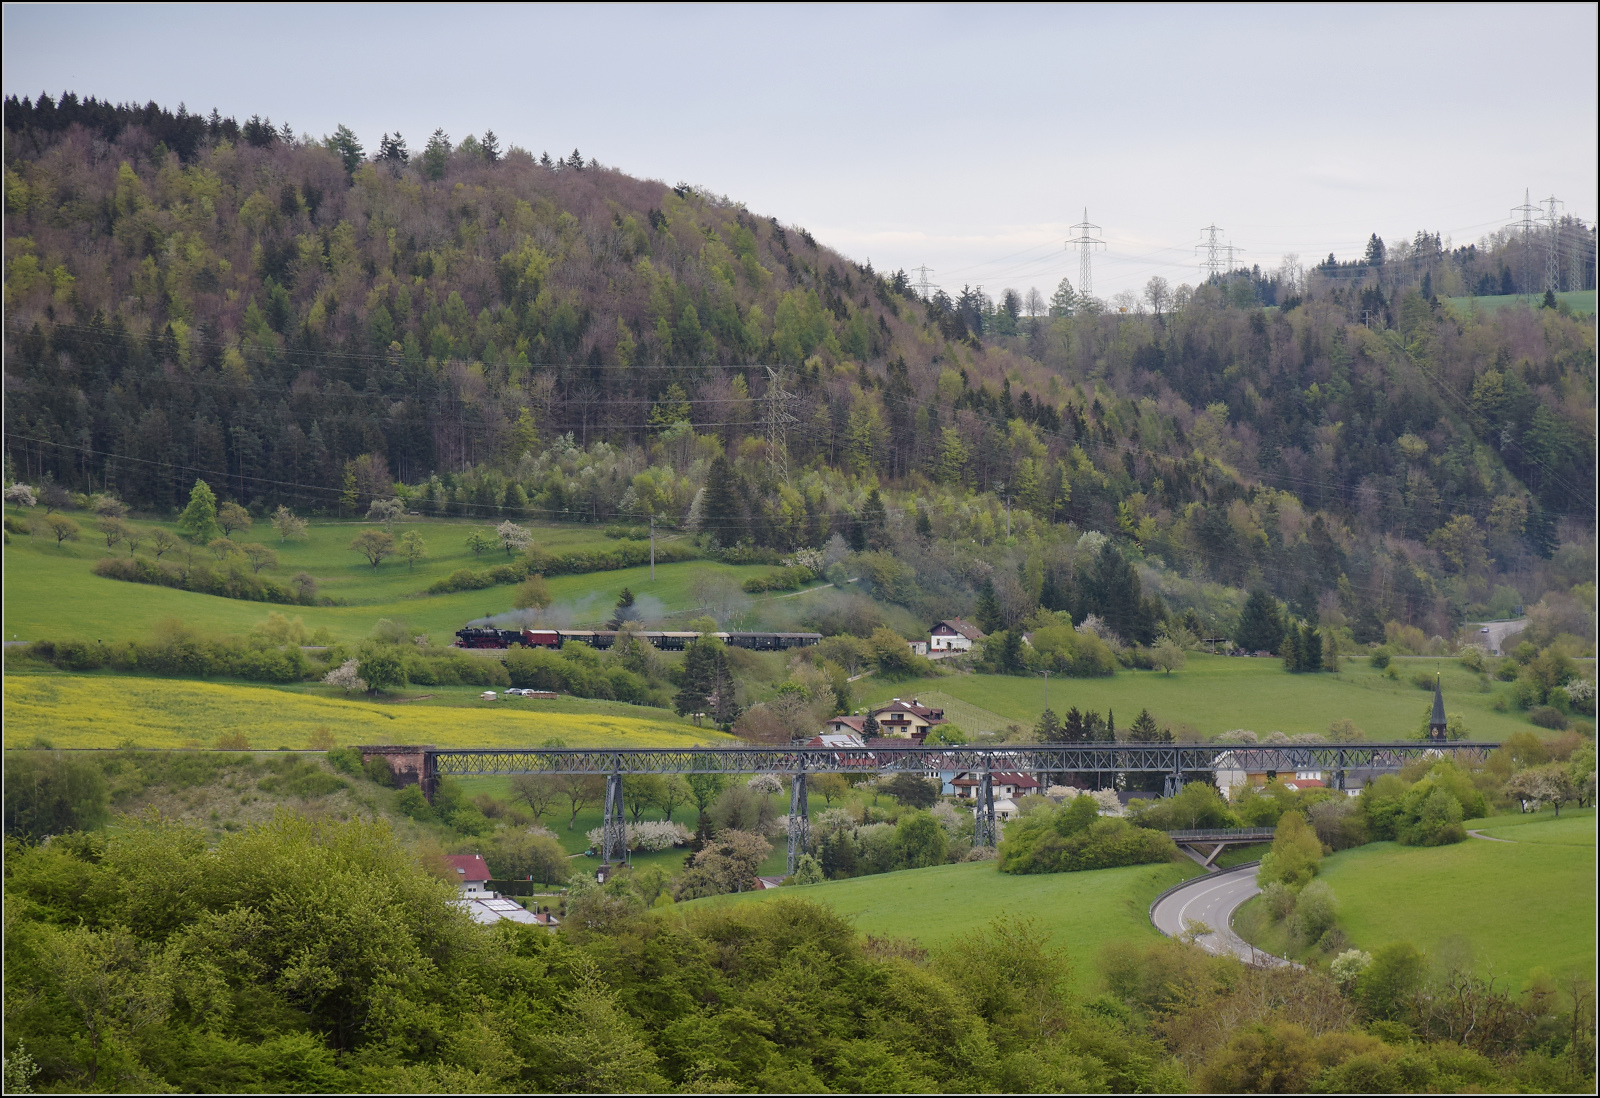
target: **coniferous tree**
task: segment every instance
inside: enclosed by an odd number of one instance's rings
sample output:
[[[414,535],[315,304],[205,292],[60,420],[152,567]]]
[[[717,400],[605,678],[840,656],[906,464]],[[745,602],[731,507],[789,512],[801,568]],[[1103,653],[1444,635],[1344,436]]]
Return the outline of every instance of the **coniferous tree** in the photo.
[[[1003,631],[999,634],[1000,640],[999,661],[1002,670],[1008,673],[1019,673],[1026,670],[1022,648],[1021,632],[1017,629]]]
[[[1116,729],[1114,715],[1114,710],[1108,707],[1107,720],[1107,734],[1106,738],[1108,742],[1114,742],[1116,739]]]
[[[1320,672],[1322,668],[1322,640],[1312,623],[1308,622],[1301,626],[1298,648],[1301,665],[1299,669],[1308,672]]]
[[[675,697],[674,703],[676,711],[681,716],[707,711],[708,697],[714,688],[716,675],[717,651],[722,645],[714,638],[702,637],[691,644],[686,652],[680,680],[680,688]]]
[[[1240,646],[1248,651],[1277,652],[1284,638],[1285,630],[1276,600],[1266,590],[1258,588],[1250,593],[1242,614],[1237,640]]]
[[[919,506],[916,511],[915,529],[918,535],[924,538],[932,538],[934,533],[932,525],[926,510]]]
[[[1160,731],[1148,709],[1144,707],[1129,729],[1129,741],[1146,743],[1159,741]]]
[[[736,687],[726,655],[726,650],[720,642],[715,642],[714,659],[712,667],[712,691],[708,699],[712,719],[724,731],[730,730],[740,712],[736,694]]]
[[[636,599],[630,588],[624,587],[615,605],[613,615],[608,627],[612,629],[619,629],[624,622],[639,619],[639,614],[635,607]]]
[[[1063,742],[1063,729],[1059,719],[1052,709],[1046,708],[1041,715],[1035,729],[1041,742],[1048,743],[1056,743]]]
[[[1003,622],[1000,605],[994,591],[992,581],[986,577],[980,585],[975,613],[979,627],[986,633],[992,633],[999,630]]]
[[[1302,670],[1299,637],[1299,630],[1292,626],[1286,630],[1280,643],[1281,654],[1286,670],[1293,672]]]
[[[1083,716],[1075,705],[1065,713],[1062,728],[1063,743],[1081,743],[1086,742],[1085,727]]]
[[[702,527],[717,545],[725,547],[737,544],[746,528],[742,513],[740,485],[737,475],[725,456],[719,456],[711,465],[707,475],[701,522]]]
[[[884,549],[888,543],[886,526],[887,518],[886,511],[878,488],[873,488],[863,506],[861,518],[861,522],[867,546],[872,549]]]
[[[497,163],[500,158],[500,149],[498,139],[492,130],[485,131],[480,143],[483,158],[490,164]]]

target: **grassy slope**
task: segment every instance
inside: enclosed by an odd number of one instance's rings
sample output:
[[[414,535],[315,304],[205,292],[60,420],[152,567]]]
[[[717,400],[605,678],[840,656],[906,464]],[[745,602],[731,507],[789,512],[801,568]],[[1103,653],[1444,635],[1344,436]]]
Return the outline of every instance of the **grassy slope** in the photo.
[[[1554,819],[1551,814],[1495,819],[1489,830],[1517,839],[1516,845],[1473,839],[1446,847],[1418,848],[1378,842],[1325,858],[1323,875],[1339,899],[1340,922],[1356,947],[1369,950],[1393,941],[1408,940],[1428,951],[1447,938],[1466,938],[1479,962],[1520,983],[1537,966],[1557,976],[1572,970],[1592,972],[1596,963],[1595,852],[1595,812],[1591,809]]]
[[[322,687],[275,688],[269,686],[101,675],[7,674],[4,679],[6,746],[28,745],[40,736],[60,748],[112,748],[129,741],[146,748],[209,746],[222,734],[242,732],[254,748],[304,747],[313,730],[326,725],[340,744],[423,743],[440,746],[531,747],[557,736],[572,747],[678,746],[725,741],[728,737],[675,718],[663,710],[573,699],[479,701],[476,687],[440,687],[410,693],[433,692],[431,705],[347,699]]]
[[[1467,821],[1466,826],[1489,836],[1506,839],[1520,843],[1589,847],[1594,848],[1597,844],[1596,815],[1594,810],[1568,808],[1557,818],[1552,811],[1491,818],[1487,820]]]
[[[504,553],[488,552],[477,558],[463,546],[466,535],[476,524],[433,520],[396,524],[396,536],[414,528],[422,533],[433,557],[412,573],[402,561],[388,560],[376,571],[346,546],[365,525],[352,523],[313,524],[308,540],[279,545],[271,528],[259,525],[247,534],[235,534],[235,541],[261,540],[279,550],[281,565],[272,575],[282,581],[304,570],[317,577],[321,594],[346,604],[333,607],[280,607],[94,577],[89,569],[102,557],[127,553],[124,546],[108,552],[85,512],[71,512],[69,516],[83,528],[83,540],[60,547],[45,538],[14,537],[4,556],[4,636],[6,640],[83,637],[111,640],[143,638],[156,620],[174,616],[206,632],[244,632],[274,610],[302,617],[309,629],[326,626],[336,641],[354,641],[366,635],[379,618],[401,618],[442,644],[469,619],[510,609],[510,588],[501,587],[436,596],[419,595],[429,584],[457,569],[504,563]],[[650,583],[648,566],[586,575],[552,577],[547,583],[559,606],[570,609],[575,621],[603,620],[623,586],[660,600],[666,614],[693,607],[690,589],[695,577],[709,570],[743,577],[768,571],[764,566],[733,566],[707,561],[658,565],[656,582]],[[533,525],[538,545],[552,551],[617,544],[590,527]],[[137,527],[171,525],[140,520]]]
[[[1537,309],[1543,301],[1543,293],[1518,295],[1498,295],[1474,298],[1468,297],[1442,298],[1450,307],[1464,316],[1469,315],[1475,306],[1480,312],[1491,313],[1502,308],[1523,306]],[[1596,310],[1596,290],[1563,292],[1557,295],[1558,299],[1566,302],[1575,314],[1594,314]]]
[[[1517,730],[1551,734],[1528,723],[1522,713],[1493,711],[1490,693],[1480,692],[1477,676],[1450,659],[1397,658],[1398,682],[1368,668],[1366,659],[1344,659],[1340,674],[1290,675],[1276,659],[1233,658],[1190,653],[1185,668],[1168,676],[1156,671],[1123,671],[1104,679],[1051,678],[1048,689],[1049,705],[1058,715],[1070,708],[1115,712],[1119,728],[1126,729],[1144,706],[1181,736],[1184,724],[1205,737],[1242,727],[1263,734],[1272,731],[1326,733],[1331,722],[1348,717],[1372,739],[1412,738],[1431,706],[1431,696],[1408,681],[1414,673],[1442,671],[1447,711],[1461,713],[1471,738],[1497,741]],[[1034,725],[1046,701],[1043,679],[990,675],[950,675],[931,680],[895,683],[866,679],[857,685],[860,701],[873,704],[918,694],[919,687],[949,695],[1028,727]]]
[[[1080,990],[1094,985],[1094,957],[1107,941],[1157,935],[1148,918],[1148,905],[1161,891],[1202,871],[1186,859],[1171,864],[1068,873],[1019,876],[1000,874],[994,862],[965,863],[697,901],[692,903],[760,902],[788,894],[818,900],[853,918],[858,929],[872,935],[915,939],[924,946],[933,946],[975,930],[1003,915],[1032,919],[1052,934],[1052,944],[1067,949]]]

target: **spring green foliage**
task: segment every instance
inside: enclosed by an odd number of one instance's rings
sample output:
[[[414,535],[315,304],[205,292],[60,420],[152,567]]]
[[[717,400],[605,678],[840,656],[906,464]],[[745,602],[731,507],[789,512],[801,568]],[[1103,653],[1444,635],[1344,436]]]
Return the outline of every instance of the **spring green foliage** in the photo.
[[[1263,856],[1257,878],[1264,886],[1272,882],[1278,882],[1293,890],[1305,887],[1320,869],[1323,845],[1299,812],[1286,812],[1278,822],[1271,850]]]
[[[193,544],[204,545],[223,533],[217,522],[217,499],[211,488],[202,480],[197,480],[191,492],[187,505],[177,521],[178,534]]]
[[[1008,824],[998,852],[1001,871],[1011,873],[1040,873],[1073,871],[1162,862],[1178,856],[1175,845],[1165,834],[1115,818],[1098,818],[1096,801],[1085,794],[1059,806],[1040,806]]]
[[[69,832],[93,830],[107,822],[109,802],[108,788],[102,770],[93,760],[56,751],[10,753],[5,760],[4,787],[4,829],[6,836],[15,835],[36,840]]]
[[[483,1091],[658,1090],[680,1086],[792,1091],[944,1089],[1077,1090],[1119,1085],[1166,1089],[1182,1077],[1151,1037],[1074,1007],[1066,960],[1027,922],[1002,923],[950,943],[936,957],[864,948],[848,921],[800,899],[691,911],[685,919],[655,920],[629,875],[576,901],[562,935],[507,923],[481,929],[453,905],[454,887],[419,868],[378,824],[313,822],[284,815],[207,848],[193,831],[151,819],[109,835],[11,852],[6,883],[8,907],[19,914],[6,935],[8,987],[24,981],[34,994],[12,1004],[7,1038],[23,1042],[41,1069],[35,1085],[81,1089]]]
[[[1464,841],[1467,836],[1461,821],[1486,815],[1487,806],[1483,794],[1476,786],[1471,776],[1447,760],[1441,760],[1417,781],[1408,783],[1398,775],[1383,775],[1364,787],[1359,802],[1370,836],[1375,840],[1395,840],[1407,845],[1433,846]]]

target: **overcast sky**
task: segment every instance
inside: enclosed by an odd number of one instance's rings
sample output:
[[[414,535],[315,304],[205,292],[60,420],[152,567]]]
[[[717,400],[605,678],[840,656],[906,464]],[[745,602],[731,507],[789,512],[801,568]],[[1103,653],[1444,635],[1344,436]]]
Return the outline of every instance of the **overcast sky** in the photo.
[[[1593,222],[1598,184],[1596,6],[1300,7],[585,7],[266,6],[5,6],[3,90],[33,96],[43,89],[272,118],[319,137],[344,122],[373,150],[384,131],[400,131],[414,150],[440,125],[454,138],[492,128],[505,144],[592,157],[636,175],[694,183],[809,230],[821,240],[880,269],[929,265],[939,285],[1051,290],[1063,274],[1077,281],[1077,259],[1061,243],[1086,210],[1108,244],[1095,258],[1094,291],[1101,296],[1140,286],[1153,274],[1194,282],[1201,226],[1220,225],[1246,261],[1275,267],[1284,253],[1352,258],[1374,230],[1391,241],[1428,228],[1466,243],[1506,222],[1528,189]]]

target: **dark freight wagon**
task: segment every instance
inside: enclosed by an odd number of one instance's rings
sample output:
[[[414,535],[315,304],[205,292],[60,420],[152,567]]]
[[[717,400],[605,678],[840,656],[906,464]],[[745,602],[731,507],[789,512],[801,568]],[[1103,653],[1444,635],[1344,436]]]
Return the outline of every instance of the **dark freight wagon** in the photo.
[[[618,630],[518,630],[469,627],[456,631],[457,646],[462,648],[507,649],[514,647],[539,647],[557,649],[567,642],[582,643],[598,650],[610,649],[616,641]],[[820,643],[821,633],[719,632],[712,634],[730,646],[762,651],[769,651],[812,646]],[[641,631],[636,634],[660,650],[681,651],[701,634],[690,631]]]

